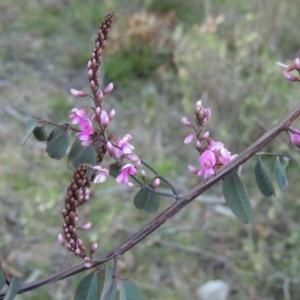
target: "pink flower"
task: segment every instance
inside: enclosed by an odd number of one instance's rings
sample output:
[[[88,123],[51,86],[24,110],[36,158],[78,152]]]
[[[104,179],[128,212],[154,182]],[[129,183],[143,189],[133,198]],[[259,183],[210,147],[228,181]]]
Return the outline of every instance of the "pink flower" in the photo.
[[[207,140],[208,146],[207,145],[207,150],[212,150],[210,151],[216,152],[222,149],[223,147],[224,149],[224,144],[221,142],[211,140],[213,139],[208,138]]]
[[[93,169],[100,172],[98,173],[100,174],[97,174],[93,182],[96,183],[100,183],[104,182],[109,174],[109,169],[108,167],[104,168],[102,168],[99,166],[94,166]]]
[[[129,143],[127,142],[130,141],[132,138],[132,136],[128,134],[124,136],[123,139],[119,139],[117,143],[117,146],[120,148],[115,147],[115,155],[118,157],[120,157],[125,154],[129,154],[132,153],[132,149],[134,149],[134,147]]]
[[[87,141],[89,138],[91,134],[92,136],[93,131],[92,124],[90,120],[86,118],[87,119],[83,119],[79,122],[79,126],[82,131],[77,133],[76,134],[76,135],[79,139],[83,141]]]
[[[292,143],[294,143],[298,148],[300,145],[300,133],[295,133],[289,132],[290,139]]]
[[[192,166],[188,166],[188,167],[190,171],[191,172],[198,175],[199,176],[204,176],[205,179],[209,178],[209,177],[215,173],[214,171],[214,167],[216,163],[216,158],[213,152],[209,150],[204,151],[199,158],[199,162],[201,166],[201,168],[200,170],[195,168]]]
[[[208,150],[204,152],[200,155],[199,162],[202,168],[198,173],[198,176],[200,176],[204,175],[205,180],[206,179],[210,177],[210,176],[214,174],[214,167],[216,163],[216,158],[213,152]]]
[[[72,112],[69,116],[70,119],[72,119],[71,123],[73,124],[77,124],[81,122],[84,119],[86,119],[87,110],[85,109],[83,109],[73,108],[71,112]]]
[[[135,175],[137,171],[132,164],[126,164],[121,168],[121,172],[120,173],[116,179],[117,182],[120,183],[125,184],[123,185],[128,185],[129,179],[129,175]]]
[[[235,157],[238,155],[231,155],[231,154],[226,148],[222,148],[221,150],[220,148],[219,155],[217,157],[217,163],[219,166],[220,167],[227,164],[228,163]]]

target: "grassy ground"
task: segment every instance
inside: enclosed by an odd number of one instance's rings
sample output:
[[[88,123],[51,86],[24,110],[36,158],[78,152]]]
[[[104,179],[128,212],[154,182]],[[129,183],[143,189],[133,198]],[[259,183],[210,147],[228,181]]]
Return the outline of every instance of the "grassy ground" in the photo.
[[[114,82],[115,90],[108,98],[107,108],[115,107],[117,114],[110,128],[118,137],[130,132],[133,136],[136,153],[151,164],[183,192],[200,181],[188,172],[186,165],[198,163],[196,153],[192,146],[183,145],[183,140],[189,131],[180,124],[181,115],[192,116],[193,105],[200,97],[213,113],[208,128],[212,137],[225,143],[232,153],[239,153],[275,123],[297,103],[298,86],[281,80],[281,70],[273,62],[280,60],[289,62],[297,53],[299,47],[297,23],[300,9],[297,1],[204,1],[112,0],[38,1],[2,0],[0,4],[0,106],[0,223],[0,240],[1,258],[6,271],[21,277],[24,283],[81,262],[73,257],[69,259],[66,253],[55,242],[62,223],[61,212],[65,191],[71,176],[66,166],[66,160],[52,161],[44,151],[45,145],[30,138],[23,147],[18,146],[26,132],[24,123],[31,117],[41,117],[58,123],[66,121],[71,108],[87,104],[69,95],[68,88],[87,89],[86,64],[92,50],[94,35],[104,15],[112,9],[116,10],[115,22],[106,50],[103,67],[103,83]],[[284,152],[294,157],[289,167],[289,189],[275,199],[267,199],[261,196],[254,182],[253,170],[254,160],[244,165],[242,177],[246,184],[254,208],[255,222],[250,226],[245,226],[235,219],[216,213],[216,204],[207,203],[201,198],[180,212],[146,240],[122,257],[118,273],[138,283],[145,299],[195,299],[196,289],[210,279],[224,279],[231,287],[230,299],[297,299],[299,292],[299,216],[300,203],[298,181],[299,158],[287,145],[285,136],[281,136],[266,147],[265,151]],[[112,178],[100,187],[93,187],[93,199],[84,209],[84,218],[93,222],[93,228],[85,238],[88,243],[98,241],[99,254],[117,245],[131,233],[148,223],[154,216],[134,209],[132,203],[133,192],[117,185]],[[18,299],[71,299],[82,275],[18,296]],[[205,194],[218,200],[221,196],[221,186],[217,185]],[[159,212],[169,205],[170,200],[164,199]],[[271,158],[267,163],[271,169]]]

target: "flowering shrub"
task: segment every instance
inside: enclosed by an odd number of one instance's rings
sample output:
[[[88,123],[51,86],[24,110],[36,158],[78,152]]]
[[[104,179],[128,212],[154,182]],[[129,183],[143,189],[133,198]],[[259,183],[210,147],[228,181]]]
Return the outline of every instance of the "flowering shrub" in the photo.
[[[238,155],[230,152],[221,141],[213,140],[206,129],[212,112],[210,108],[205,108],[200,100],[196,102],[194,110],[194,123],[184,116],[181,120],[182,124],[193,131],[184,139],[184,144],[195,142],[200,167],[187,166],[189,172],[204,178],[202,182],[191,190],[184,193],[180,192],[165,178],[134,153],[134,147],[130,142],[134,139],[129,133],[122,137],[107,132],[110,122],[117,116],[114,109],[109,112],[105,110],[105,96],[113,92],[113,83],[108,84],[102,91],[100,87],[100,65],[114,14],[113,10],[105,18],[98,30],[93,51],[87,65],[87,76],[89,81],[90,93],[72,88],[70,91],[73,96],[82,98],[89,97],[95,102],[92,107],[73,108],[69,116],[71,122],[60,125],[36,118],[27,122],[28,132],[23,144],[32,133],[38,141],[47,141],[46,151],[52,159],[61,159],[67,153],[70,132],[75,132],[76,138],[68,155],[68,163],[73,169],[73,175],[67,188],[62,213],[62,230],[58,234],[58,243],[83,261],[80,265],[30,284],[21,286],[17,276],[6,281],[4,270],[0,268],[1,289],[5,282],[9,285],[7,291],[15,295],[48,283],[57,281],[90,268],[95,268],[111,260],[114,262],[114,267],[107,266],[99,272],[105,272],[106,284],[101,292],[101,299],[113,299],[116,293],[117,279],[120,280],[120,291],[121,299],[128,299],[129,294],[136,299],[141,299],[141,293],[136,284],[128,280],[121,279],[115,274],[118,258],[150,234],[175,214],[218,181],[223,180],[223,193],[226,203],[239,220],[245,223],[253,222],[253,215],[250,201],[245,187],[239,175],[239,167],[254,155],[259,154],[255,169],[255,178],[261,192],[265,197],[275,196],[274,187],[265,169],[262,155],[275,156],[274,171],[280,190],[285,190],[288,184],[286,170],[290,157],[284,154],[272,153],[265,154],[257,152],[283,131],[287,132],[289,143],[299,152],[300,142],[300,131],[291,127],[292,122],[300,115],[300,108],[299,104],[281,121],[248,148]],[[92,225],[91,221],[80,226],[80,207],[90,201],[90,185],[103,183],[109,175],[116,178],[116,182],[138,190],[133,201],[135,207],[150,213],[158,211],[161,197],[169,197],[176,201],[151,222],[114,249],[95,258],[98,246],[96,241],[87,247],[79,236],[79,232],[89,230]],[[79,285],[75,296],[85,298],[91,290],[99,294],[99,290],[96,271],[85,277]],[[299,78],[290,72],[300,72],[300,61],[297,57],[291,65],[277,63],[285,69],[283,75],[288,81],[299,82]],[[45,130],[45,126],[55,126],[50,135]],[[168,188],[169,192],[159,190],[162,183]],[[153,175],[149,176],[143,168],[148,169]],[[82,296],[82,290],[86,291],[86,295]]]

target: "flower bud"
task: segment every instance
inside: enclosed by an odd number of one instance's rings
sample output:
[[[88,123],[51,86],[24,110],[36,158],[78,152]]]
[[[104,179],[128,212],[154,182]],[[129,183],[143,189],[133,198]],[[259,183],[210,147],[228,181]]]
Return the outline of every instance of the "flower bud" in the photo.
[[[108,116],[110,121],[111,120],[112,120],[116,113],[114,109],[112,109],[109,114]]]
[[[184,125],[187,127],[192,127],[192,124],[185,116],[181,118],[181,121],[183,124]]]
[[[160,179],[159,178],[155,178],[152,182],[152,186],[155,190],[160,184]]]
[[[84,257],[85,262],[85,266],[86,268],[90,268],[92,266],[91,259],[88,257]]]
[[[296,70],[300,70],[300,59],[298,58],[296,58],[293,63],[294,66]]]
[[[105,95],[110,93],[113,89],[113,83],[109,83],[105,89],[104,88],[103,94]]]
[[[61,246],[64,247],[65,243],[65,242],[61,233],[59,233],[58,236],[58,241]]]
[[[142,179],[145,180],[146,178],[146,173],[143,169],[141,172]]]
[[[93,243],[90,248],[90,252],[93,253],[95,253],[97,249],[97,243]]]
[[[284,71],[283,74],[284,78],[288,80],[289,81],[294,82],[299,81],[299,79],[293,75],[288,72],[289,71]]]
[[[83,230],[87,230],[91,228],[92,224],[93,223],[89,222],[85,224],[78,228],[79,229]]]
[[[74,89],[70,89],[71,94],[76,97],[86,97],[87,95],[87,93],[86,92]]]

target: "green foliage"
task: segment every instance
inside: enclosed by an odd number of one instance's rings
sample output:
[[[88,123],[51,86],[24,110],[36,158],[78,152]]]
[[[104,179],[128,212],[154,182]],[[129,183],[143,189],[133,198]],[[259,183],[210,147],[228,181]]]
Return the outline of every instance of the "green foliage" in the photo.
[[[27,132],[26,136],[23,139],[21,143],[22,146],[27,140],[36,127],[38,123],[38,120],[34,119],[33,119],[26,121]]]
[[[74,300],[98,300],[99,298],[99,289],[98,285],[97,272],[93,272],[88,275],[82,279],[77,288],[75,295]]]
[[[79,165],[84,163],[89,164],[94,167],[96,163],[96,151],[94,145],[90,145],[86,147],[82,146],[81,142],[77,137],[76,139],[72,146],[68,156],[68,160],[67,164],[70,169],[73,169],[78,167]]]
[[[275,161],[274,162],[274,170],[277,182],[279,187],[281,191],[284,191],[287,187],[288,184],[286,175],[285,170],[285,169],[281,163],[279,157],[276,157]]]
[[[273,63],[279,60],[289,63],[299,47],[298,31],[299,7],[298,2],[270,1],[217,1],[200,10],[194,8],[204,3],[190,0],[170,2],[147,0],[152,12],[166,13],[173,10],[176,16],[171,27],[159,29],[173,39],[171,61],[177,68],[173,75],[155,73],[150,79],[138,80],[136,74],[118,73],[125,83],[114,82],[116,88],[109,104],[117,108],[118,130],[130,130],[143,122],[150,109],[164,118],[150,118],[150,124],[158,124],[163,136],[162,152],[153,153],[153,139],[145,139],[144,134],[134,135],[138,151],[146,159],[159,155],[174,163],[177,169],[180,164],[180,177],[168,172],[169,163],[163,167],[163,173],[170,179],[191,187],[190,177],[186,183],[186,164],[195,152],[181,142],[186,135],[186,129],[173,126],[188,109],[192,109],[195,101],[200,99],[214,111],[208,127],[211,137],[224,142],[232,153],[238,153],[256,139],[298,101],[299,87],[281,79],[281,70]],[[294,282],[299,282],[299,208],[298,189],[299,159],[296,154],[289,168],[289,192],[285,194],[285,201],[279,201],[279,207],[275,208],[255,194],[253,175],[248,173],[250,163],[243,166],[243,179],[256,202],[256,221],[253,227],[253,248],[246,237],[243,224],[238,224],[229,218],[217,218],[212,212],[213,205],[205,206],[196,202],[181,212],[180,221],[171,219],[164,225],[166,233],[162,237],[166,245],[157,242],[154,247],[146,247],[141,251],[132,249],[138,267],[124,270],[128,275],[148,283],[143,290],[146,299],[193,299],[198,283],[195,278],[220,278],[235,283],[235,293],[230,295],[232,300],[247,299],[252,296],[284,299],[284,289],[289,281],[290,299],[297,299],[300,289]],[[20,1],[2,0],[0,5],[1,23],[0,59],[3,74],[9,76],[2,87],[4,96],[12,107],[27,115],[59,117],[65,121],[67,106],[85,106],[87,102],[68,96],[69,87],[80,88],[87,83],[85,67],[93,46],[93,39],[103,15],[112,8],[116,9],[116,22],[126,23],[139,8],[148,10],[141,1],[95,0],[55,1]],[[31,274],[36,268],[45,274],[57,271],[56,266],[68,267],[63,258],[49,254],[53,240],[52,235],[45,235],[45,229],[55,232],[60,225],[57,214],[58,196],[68,183],[70,175],[61,165],[60,161],[45,159],[40,148],[24,147],[20,150],[14,146],[23,138],[19,136],[25,129],[14,119],[5,116],[5,127],[15,130],[3,130],[1,137],[1,189],[3,193],[0,219],[9,216],[11,211],[17,214],[17,224],[3,229],[10,240],[21,239],[29,254],[34,254],[34,263],[30,260],[26,262],[26,273]],[[121,200],[117,193],[104,190],[91,207],[97,214],[88,214],[98,231],[91,234],[95,239],[100,237],[104,248],[108,250],[124,239],[127,227],[138,228],[152,218],[136,210],[124,209],[133,205]],[[58,299],[56,294],[61,292],[61,285],[49,285],[19,296],[24,300]],[[222,14],[225,18],[214,32],[205,32],[205,19],[209,14],[213,19]],[[150,81],[157,91],[146,105],[141,92]],[[293,155],[284,139],[279,138],[267,147],[269,152],[279,145],[289,154]],[[121,31],[121,37],[109,39],[105,53],[110,56],[109,45],[122,43],[123,31],[113,28],[112,33]],[[108,80],[108,61],[114,59],[104,56],[104,80]],[[174,286],[167,278],[174,273],[181,282],[180,286]],[[75,290],[63,288],[64,297],[71,300]],[[43,244],[36,244],[29,236],[43,236]],[[226,259],[225,268],[235,271],[226,273],[219,260],[220,255]],[[154,137],[157,127],[146,126],[150,137]],[[211,216],[200,220],[206,230],[199,230],[199,219],[203,214]],[[116,233],[115,220],[126,227]],[[208,192],[210,196],[220,192],[217,185]],[[6,259],[6,246],[2,238],[1,250]],[[126,57],[120,55],[119,64],[127,64]],[[181,231],[181,222],[192,230]],[[159,279],[162,288],[153,290]],[[179,27],[184,35],[176,38]],[[287,280],[280,277],[283,270]],[[21,268],[13,262],[12,267]],[[110,182],[105,182],[105,188],[109,186]],[[37,259],[42,252],[42,260]],[[203,266],[200,273],[198,265]]]
[[[179,0],[167,1],[153,0],[149,0],[149,7],[152,11],[165,14],[172,12],[176,7],[176,10],[177,18],[182,21],[190,25],[194,24],[198,22],[199,22],[199,18],[203,17],[204,11],[203,2],[201,1],[195,1],[189,0],[183,1]],[[190,9],[192,5],[193,9]]]
[[[4,300],[13,300],[17,294],[19,290],[20,286],[20,279],[18,277],[14,276],[12,276],[9,284],[8,289],[5,295]]]
[[[158,195],[149,191],[145,189],[141,189],[135,196],[133,202],[136,208],[145,210],[148,213],[153,213],[157,211],[160,203]]]
[[[271,197],[272,195],[276,196],[274,188],[270,179],[267,173],[263,162],[261,158],[262,157],[259,157],[256,163],[255,168],[255,178],[258,186],[262,194],[266,197]]]
[[[253,218],[252,212],[252,208],[250,202],[249,197],[243,183],[235,171],[226,176],[223,182],[223,194],[225,199],[228,206],[233,212],[237,217],[240,220],[245,223],[252,222]]]
[[[51,132],[47,140],[47,144],[46,151],[51,158],[56,159],[61,159],[65,154],[67,150],[69,143],[69,137],[67,131],[67,129],[62,127],[55,127]]]
[[[3,269],[0,265],[0,290],[2,289],[5,284],[5,274]]]
[[[142,296],[141,292],[139,288],[134,282],[127,280],[121,280],[120,291],[120,300],[142,300]]]
[[[46,131],[44,127],[36,127],[33,132],[34,135],[37,140],[43,142],[47,140],[48,138],[48,136]]]
[[[113,177],[114,178],[116,178],[120,173],[120,169],[122,168],[115,163],[114,163],[110,165],[109,175]]]
[[[115,278],[113,278],[113,267],[108,265],[105,265],[105,279],[104,284],[101,295],[100,300],[114,300],[115,298],[116,293],[117,289],[117,283]],[[107,296],[109,292],[109,297],[107,297]],[[110,289],[111,285],[113,287]],[[113,280],[113,284],[112,282]]]
[[[154,49],[149,46],[145,45],[141,45],[137,48],[133,46],[133,48],[119,53],[114,56],[106,61],[105,66],[105,70],[107,75],[109,79],[115,82],[121,82],[124,80],[128,80],[129,76],[131,79],[135,77],[140,78],[152,76],[160,64],[155,55]]]

